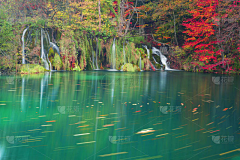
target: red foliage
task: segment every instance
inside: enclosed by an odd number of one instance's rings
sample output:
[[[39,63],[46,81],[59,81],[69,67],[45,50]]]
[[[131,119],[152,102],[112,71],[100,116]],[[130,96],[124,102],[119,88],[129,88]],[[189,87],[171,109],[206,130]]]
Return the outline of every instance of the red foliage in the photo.
[[[43,2],[41,3],[22,3],[19,8],[19,10],[24,10],[24,8],[31,10],[29,9],[31,8],[33,10],[35,10],[39,8],[43,8],[41,7],[47,5]]]
[[[132,4],[133,6],[133,2],[125,2],[124,7],[125,9],[126,7],[125,16],[126,18],[129,14],[130,16],[130,11],[133,9]],[[117,1],[113,1],[113,3],[114,9],[116,14],[118,14],[118,5],[117,7],[118,3]],[[110,17],[111,15],[114,19],[115,15],[115,14],[111,12],[110,13]]]
[[[208,70],[212,69],[216,69],[216,66],[218,66],[222,64],[226,65],[229,61],[228,59],[223,60],[225,61],[221,61],[215,64],[206,65],[206,66],[200,68]]]
[[[154,41],[153,37],[150,35],[148,35],[147,38],[147,42],[151,43],[153,46],[161,46],[163,44],[160,43],[156,43],[158,42]]]
[[[195,60],[197,60],[205,62],[205,64],[209,63],[210,61],[217,62],[217,55],[221,55],[221,51],[216,49],[214,45],[217,43],[212,36],[216,33],[215,32],[214,28],[215,24],[212,22],[212,18],[216,17],[218,15],[216,12],[216,8],[218,4],[218,0],[200,0],[196,2],[196,8],[188,12],[192,14],[192,18],[186,20],[182,25],[186,27],[186,31],[183,31],[190,37],[188,38],[187,38],[183,48],[187,49],[192,48],[194,48],[194,53],[192,57]]]

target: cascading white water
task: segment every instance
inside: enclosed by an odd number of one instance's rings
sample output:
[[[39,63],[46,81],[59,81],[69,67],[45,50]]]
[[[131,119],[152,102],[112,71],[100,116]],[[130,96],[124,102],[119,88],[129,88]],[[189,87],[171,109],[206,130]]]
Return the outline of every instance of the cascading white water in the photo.
[[[148,56],[148,60],[150,57],[150,52],[146,45],[143,45],[144,48],[146,48]]]
[[[49,65],[47,61],[47,57],[44,50],[43,37],[43,31],[41,28],[41,59],[43,60],[45,68],[48,70],[49,70]]]
[[[154,47],[153,46],[152,53],[153,54],[155,54],[159,56],[163,65],[165,65],[165,70],[172,70],[167,63],[167,58],[162,54],[160,50]]]
[[[115,43],[115,37],[114,39],[112,49],[112,69],[116,69],[116,62],[115,64],[116,59],[114,58],[116,57],[115,53],[116,55],[115,46],[116,48]]]
[[[97,51],[96,53],[96,69],[99,70],[98,64],[97,61]]]
[[[47,36],[45,31],[44,30],[45,39],[46,37],[48,51],[49,53],[50,43],[50,37],[47,31]],[[49,70],[52,71],[52,69],[51,62],[50,62],[48,57],[48,53],[46,55],[47,58],[46,59],[50,66]]]
[[[25,59],[25,49],[24,38],[25,34],[28,29],[27,27],[23,32],[22,39],[22,64],[26,64]]]
[[[49,42],[51,48],[52,46],[53,50],[58,51],[56,52],[60,55],[58,56],[61,56],[60,53],[59,47],[55,44],[53,42]],[[48,58],[48,54],[47,56],[48,62],[49,62],[51,71],[52,71],[51,63]]]
[[[115,43],[115,39],[114,37],[113,46],[112,44],[112,48],[111,61],[112,59],[111,69],[107,70],[110,71],[118,71],[116,68],[116,48]]]
[[[147,46],[148,45],[143,45],[143,47],[147,50],[148,58],[150,65],[150,66],[154,67],[151,69],[156,70],[157,70],[155,66],[150,62],[150,52]],[[158,64],[160,64],[154,59],[156,58],[152,57],[155,63]]]
[[[44,30],[42,28],[41,30],[41,59],[42,59],[44,63],[44,67],[48,70],[51,70],[52,66],[51,68],[51,63],[48,58],[48,55],[44,49],[44,37],[45,37],[47,44],[48,52],[50,47],[51,47],[55,50],[56,50],[60,57],[60,51],[57,45],[51,42],[50,43],[50,38],[48,33],[47,32],[47,36]],[[25,48],[24,37],[26,33],[29,28],[28,26],[23,32],[22,39],[22,64],[26,64],[25,57]],[[36,34],[35,45],[37,42],[37,32],[36,30]],[[50,63],[50,67],[49,69],[49,65]]]
[[[47,37],[49,45],[50,45],[50,37],[47,31]],[[45,33],[46,33],[46,32],[45,31]]]
[[[92,51],[92,63],[93,69],[95,69],[94,60],[95,60],[94,57],[94,51]]]
[[[98,49],[98,40],[95,42],[97,43],[96,48],[96,69],[99,70],[97,61]]]
[[[58,46],[52,42],[50,42],[50,47],[51,47],[55,50],[56,50],[60,57],[60,51]]]

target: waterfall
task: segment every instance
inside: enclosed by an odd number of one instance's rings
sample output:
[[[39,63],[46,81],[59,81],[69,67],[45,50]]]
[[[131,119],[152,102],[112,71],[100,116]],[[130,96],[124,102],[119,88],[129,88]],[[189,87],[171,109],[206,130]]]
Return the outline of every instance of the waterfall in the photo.
[[[46,57],[48,64],[49,62],[50,67],[49,70],[52,71],[51,61],[50,63],[48,56],[48,55],[50,47],[50,42],[51,44],[50,39],[50,37],[47,31],[47,35],[46,36],[46,31],[44,31],[44,32],[46,39],[47,43],[48,53],[46,55],[47,59]]]
[[[116,39],[115,37],[113,43],[112,48],[112,52],[111,57],[112,63],[111,67],[112,69],[107,70],[110,71],[118,71],[116,68],[116,52],[115,39]]]
[[[160,50],[155,48],[156,47],[153,47],[152,52],[152,54],[155,54],[159,56],[163,65],[165,65],[165,70],[172,70],[167,63],[167,58],[162,54]]]
[[[150,54],[149,50],[146,45],[143,45],[144,48],[146,48],[148,56],[148,60],[150,58]]]
[[[97,45],[96,43],[96,69],[99,70],[97,61],[98,49],[98,38],[96,41]]]
[[[46,35],[46,33],[42,28],[41,30],[41,59],[43,60],[45,68],[48,70],[52,71],[52,69],[51,62],[50,62],[48,57],[48,53],[45,53],[50,51],[49,50],[51,46],[59,55],[60,57],[60,51],[58,46],[52,42],[50,42],[50,38],[48,33],[48,31]],[[47,44],[48,51],[45,50],[44,47],[44,37],[45,37]],[[50,68],[49,66],[50,64]]]
[[[52,47],[59,55],[60,57],[60,51],[58,46],[52,42],[50,42],[50,47]]]
[[[23,31],[22,40],[22,64],[26,64],[25,59],[25,52],[24,39],[25,34],[29,27],[28,27]]]
[[[94,64],[94,51],[92,51],[92,63],[93,69],[95,69]]]
[[[153,71],[157,70],[155,66],[150,62],[150,52],[147,46],[148,45],[143,45],[143,47],[147,50],[148,58],[150,66],[151,67]],[[158,64],[159,64],[154,57],[152,57],[155,63]]]
[[[114,39],[112,49],[112,69],[116,69],[116,62],[115,64],[116,58],[115,60],[116,56],[115,53],[116,55],[115,47],[115,37]]]
[[[46,35],[46,33],[42,28],[41,31],[41,58],[44,63],[44,67],[48,70],[51,70],[52,68],[51,63],[48,58],[48,54],[47,51],[48,53],[51,46],[59,55],[60,57],[60,51],[57,45],[51,42],[50,43],[50,38],[48,32]],[[28,26],[23,32],[22,39],[22,64],[26,64],[25,57],[25,48],[24,37],[26,33],[29,28]],[[46,39],[47,45],[48,50],[46,51],[44,48],[44,38]],[[37,42],[38,30],[34,33],[36,33],[35,46]],[[30,42],[32,38],[31,35],[28,35],[29,38],[30,36]],[[50,68],[49,66],[50,64]],[[32,33],[32,30],[31,31]]]
[[[51,48],[52,46],[53,50],[54,50],[59,54],[57,55],[61,56],[60,53],[59,47],[55,44],[53,42],[49,42]],[[51,63],[48,58],[48,54],[47,57],[47,58],[50,65],[50,69],[52,70]]]
[[[46,59],[47,59],[44,49],[43,38],[43,31],[41,28],[41,59],[43,60],[45,68],[48,70],[49,70],[49,65]]]
[[[47,35],[49,46],[50,44],[50,37],[47,31]],[[46,32],[45,31],[45,33],[46,33]]]

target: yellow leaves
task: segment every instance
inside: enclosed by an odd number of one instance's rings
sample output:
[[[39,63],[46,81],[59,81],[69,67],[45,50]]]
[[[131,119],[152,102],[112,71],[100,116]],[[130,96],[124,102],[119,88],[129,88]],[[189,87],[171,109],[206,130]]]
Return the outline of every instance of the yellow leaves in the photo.
[[[51,3],[48,3],[47,6],[48,8],[52,8]]]

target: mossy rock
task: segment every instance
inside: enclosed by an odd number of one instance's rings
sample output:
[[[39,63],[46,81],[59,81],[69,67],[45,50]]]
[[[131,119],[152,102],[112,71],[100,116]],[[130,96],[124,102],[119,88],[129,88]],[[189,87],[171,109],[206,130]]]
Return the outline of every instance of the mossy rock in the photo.
[[[140,71],[139,67],[136,65],[134,65],[130,63],[126,63],[123,67],[123,71],[126,71],[131,72]]]
[[[39,65],[35,64],[25,64],[21,65],[20,69],[20,73],[23,74],[33,74],[42,73],[48,70],[45,69],[45,68]]]
[[[73,71],[81,71],[80,67],[76,64],[74,68],[73,67]]]

